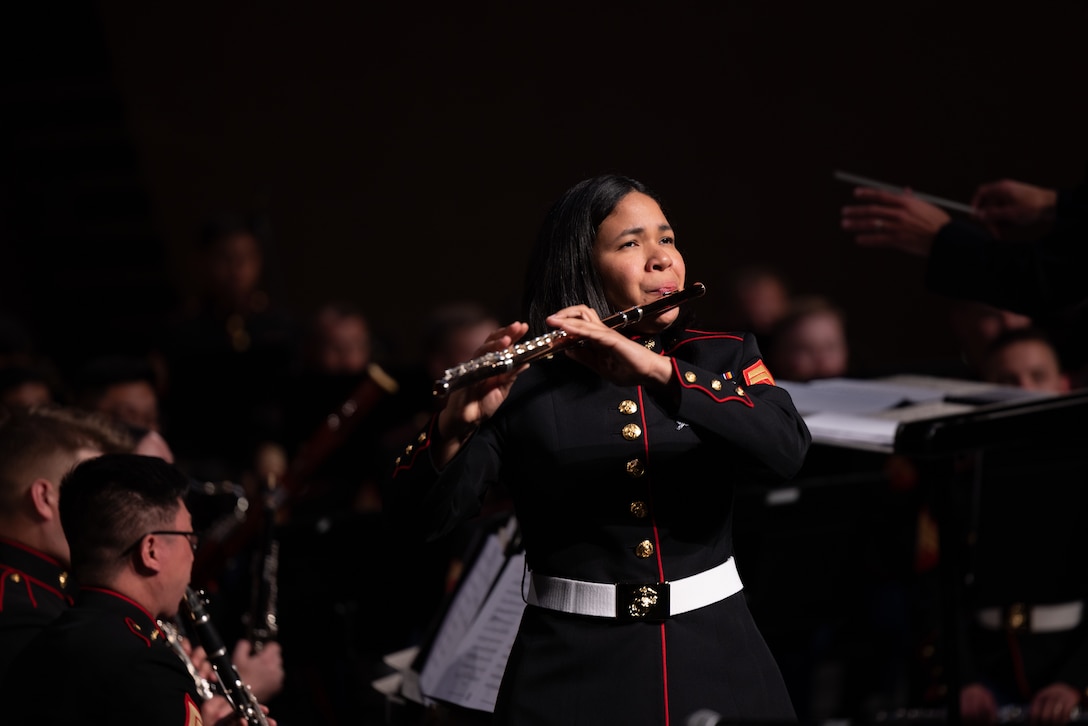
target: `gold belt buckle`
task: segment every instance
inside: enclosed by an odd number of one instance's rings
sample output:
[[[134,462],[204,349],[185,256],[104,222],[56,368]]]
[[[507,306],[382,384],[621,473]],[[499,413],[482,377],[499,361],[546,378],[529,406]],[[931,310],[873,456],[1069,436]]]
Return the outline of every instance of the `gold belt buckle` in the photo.
[[[1005,625],[1009,630],[1014,631],[1027,630],[1029,623],[1029,612],[1027,606],[1022,603],[1013,603],[1006,609]]]
[[[660,583],[620,583],[616,585],[616,618],[624,620],[663,621],[670,615],[670,585],[666,582]]]

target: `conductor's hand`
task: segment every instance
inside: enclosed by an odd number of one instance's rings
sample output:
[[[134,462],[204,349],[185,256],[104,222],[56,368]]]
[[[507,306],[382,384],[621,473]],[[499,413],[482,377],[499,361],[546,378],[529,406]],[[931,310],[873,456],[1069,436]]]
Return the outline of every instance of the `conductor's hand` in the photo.
[[[475,431],[478,426],[491,417],[506,398],[518,374],[528,366],[524,366],[496,376],[492,376],[453,391],[449,396],[438,418],[438,433],[441,445],[432,453],[438,466],[444,466],[459,449],[462,442]],[[477,357],[490,352],[503,350],[522,338],[528,330],[528,324],[521,322],[514,322],[491,333],[476,353]]]
[[[605,378],[619,385],[666,385],[672,376],[671,359],[655,353],[604,324],[594,310],[582,304],[563,309],[547,318],[545,322],[552,327],[562,329],[577,345],[566,349],[569,357],[592,369]]]
[[[1064,724],[1069,722],[1072,717],[1073,710],[1080,703],[1080,693],[1067,683],[1054,683],[1040,690],[1032,700],[1029,713],[1030,723],[1035,724]]]
[[[960,690],[960,705],[961,717],[964,723],[973,725],[992,724],[996,722],[997,708],[995,699],[991,691],[979,683],[971,683]]]
[[[1022,226],[1053,219],[1055,209],[1057,202],[1057,191],[1013,180],[1006,179],[981,185],[976,191],[971,203],[976,211],[976,216],[984,222],[999,225],[1015,225]]]
[[[861,203],[844,207],[841,216],[842,229],[855,235],[855,240],[859,245],[890,248],[921,256],[928,256],[938,231],[950,221],[950,216],[938,207],[913,196],[909,191],[899,194],[858,186],[853,194]]]

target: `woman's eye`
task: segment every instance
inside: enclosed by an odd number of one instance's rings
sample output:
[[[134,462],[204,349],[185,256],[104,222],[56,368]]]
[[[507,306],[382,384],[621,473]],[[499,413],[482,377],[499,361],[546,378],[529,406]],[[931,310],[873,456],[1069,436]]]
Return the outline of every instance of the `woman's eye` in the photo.
[[[636,241],[634,240],[628,240],[628,241],[621,243],[620,248],[632,247],[636,245]]]
[[[661,244],[675,244],[675,242],[674,238],[670,237],[663,237],[660,241]]]

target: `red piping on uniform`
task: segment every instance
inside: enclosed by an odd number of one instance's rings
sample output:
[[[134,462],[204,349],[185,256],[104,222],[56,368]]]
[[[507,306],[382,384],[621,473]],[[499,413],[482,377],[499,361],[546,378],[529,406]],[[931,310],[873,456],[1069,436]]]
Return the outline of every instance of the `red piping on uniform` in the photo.
[[[130,617],[126,616],[124,620],[126,625],[132,633],[143,640],[149,649],[151,646],[151,640],[141,632],[140,626]]]
[[[19,549],[46,561],[53,565],[60,566],[60,562],[54,558],[40,551],[16,541],[4,537],[0,537],[0,542]]]
[[[14,568],[8,567],[0,572],[0,611],[3,611],[3,601],[6,582],[11,574],[19,574],[25,585],[28,596],[34,608],[38,608],[38,604],[33,592],[31,585],[35,585],[51,593],[60,599],[66,601],[71,605],[71,598],[61,591],[38,579],[30,576],[23,572]]]
[[[141,610],[153,623],[157,619],[141,604],[125,595],[111,589],[91,586],[86,586],[81,588],[82,590],[98,592],[104,593],[110,595],[127,602]]]
[[[665,726],[669,726],[668,668],[667,663],[665,629],[665,625],[663,621],[660,626],[661,652],[662,661],[664,713],[665,719]],[[658,582],[664,582],[663,564],[661,556],[660,536],[656,521],[656,510],[653,499],[652,479],[651,486],[647,488],[649,492],[651,520],[657,563],[659,573]],[[640,416],[642,421],[644,454],[646,470],[650,468],[648,432],[642,386],[637,386],[637,392]]]

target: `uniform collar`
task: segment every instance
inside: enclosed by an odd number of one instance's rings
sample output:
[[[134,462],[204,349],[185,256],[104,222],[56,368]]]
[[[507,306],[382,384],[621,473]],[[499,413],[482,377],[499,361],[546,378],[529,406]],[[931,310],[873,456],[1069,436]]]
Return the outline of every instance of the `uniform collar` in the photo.
[[[70,584],[69,574],[57,559],[25,544],[0,536],[0,576],[11,578],[29,578],[37,581],[51,591],[55,591],[58,596],[63,597]]]

